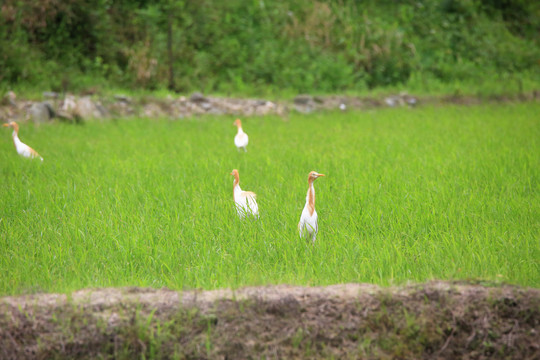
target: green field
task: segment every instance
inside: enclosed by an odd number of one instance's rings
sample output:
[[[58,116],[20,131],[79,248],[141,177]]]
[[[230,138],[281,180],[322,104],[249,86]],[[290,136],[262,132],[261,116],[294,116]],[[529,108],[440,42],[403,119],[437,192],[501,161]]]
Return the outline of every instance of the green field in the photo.
[[[208,117],[176,121],[147,119],[89,122],[81,127],[55,123],[38,126],[21,124],[20,138],[44,156],[44,162],[22,159],[15,153],[8,128],[0,128],[0,294],[63,292],[87,287],[128,286],[168,287],[173,289],[230,287],[280,283],[319,285],[347,282],[368,282],[386,285],[433,279],[476,279],[540,287],[540,197],[538,186],[540,171],[540,103],[464,107],[428,107],[413,109],[386,109],[349,113],[291,114],[287,122],[275,116],[242,119],[250,140],[247,153],[239,153],[232,142],[236,131],[232,117]],[[298,238],[296,226],[305,201],[308,173],[311,169],[328,175],[316,181],[319,233],[316,245]],[[239,169],[241,188],[258,193],[260,220],[239,221],[234,208],[231,169]]]

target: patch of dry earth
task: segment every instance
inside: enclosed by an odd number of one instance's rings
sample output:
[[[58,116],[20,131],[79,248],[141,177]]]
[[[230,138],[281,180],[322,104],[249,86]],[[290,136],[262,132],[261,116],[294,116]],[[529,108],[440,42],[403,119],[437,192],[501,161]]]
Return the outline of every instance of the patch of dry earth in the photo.
[[[345,284],[322,287],[304,287],[284,285],[203,291],[195,290],[178,292],[164,289],[129,288],[85,289],[68,294],[39,294],[0,298],[0,359],[39,358],[172,358],[246,359],[251,358],[377,358],[445,359],[466,358],[472,359],[495,358],[531,359],[540,358],[540,290],[508,286],[483,286],[475,284],[443,282],[429,283],[387,288],[366,284]]]

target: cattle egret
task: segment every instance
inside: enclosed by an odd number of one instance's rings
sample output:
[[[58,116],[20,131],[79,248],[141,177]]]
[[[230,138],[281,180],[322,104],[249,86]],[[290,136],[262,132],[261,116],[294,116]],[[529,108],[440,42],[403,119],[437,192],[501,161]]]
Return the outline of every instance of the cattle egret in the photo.
[[[238,129],[238,131],[234,139],[234,142],[239,152],[242,147],[244,151],[247,152],[246,148],[248,144],[249,138],[248,140],[248,135],[243,131],[241,121],[240,119],[236,119],[234,123],[235,127],[236,125]]]
[[[250,191],[242,191],[239,185],[239,174],[238,170],[234,169],[231,173],[234,177],[233,189],[234,199],[237,211],[240,218],[244,218],[246,215],[251,216],[258,217],[258,206],[256,200],[256,194]]]
[[[311,171],[308,176],[308,183],[309,185],[306,198],[306,203],[301,215],[301,217],[298,226],[300,237],[304,238],[310,236],[313,242],[315,242],[317,233],[318,232],[317,213],[315,209],[315,192],[313,184],[314,180],[321,176],[325,176],[324,174],[320,174],[314,171]]]
[[[2,125],[5,127],[11,127],[14,129],[12,134],[13,140],[17,153],[22,156],[28,158],[39,158],[43,162],[43,158],[33,149],[27,145],[22,142],[18,137],[19,127],[17,123],[13,121]]]

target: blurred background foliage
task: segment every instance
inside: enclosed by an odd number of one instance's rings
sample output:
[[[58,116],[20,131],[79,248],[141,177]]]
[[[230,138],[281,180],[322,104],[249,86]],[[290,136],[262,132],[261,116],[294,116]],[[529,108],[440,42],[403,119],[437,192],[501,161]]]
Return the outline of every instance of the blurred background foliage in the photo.
[[[327,93],[368,91],[373,89],[404,86],[431,92],[443,84],[476,83],[492,79],[503,81],[511,76],[534,82],[540,80],[540,2],[523,0],[290,0],[279,1],[259,0],[129,0],[4,0],[0,6],[0,88],[30,87],[77,91],[93,86],[110,86],[119,88],[152,90],[167,89],[183,92],[198,91],[228,94],[256,94],[272,89],[278,91]]]

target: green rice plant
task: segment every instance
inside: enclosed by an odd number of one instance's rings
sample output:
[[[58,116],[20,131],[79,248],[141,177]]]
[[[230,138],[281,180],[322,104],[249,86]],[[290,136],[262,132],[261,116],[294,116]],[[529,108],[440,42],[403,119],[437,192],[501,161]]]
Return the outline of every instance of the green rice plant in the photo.
[[[251,136],[247,153],[238,152],[233,142],[236,130],[230,117],[204,117],[177,121],[144,119],[107,122],[89,122],[82,127],[53,123],[38,127],[21,123],[20,138],[44,156],[44,162],[24,160],[16,154],[7,128],[0,135],[0,295],[45,291],[63,292],[86,287],[119,286],[168,287],[174,289],[232,287],[280,283],[319,285],[348,282],[367,282],[385,285],[432,279],[473,279],[539,286],[539,252],[540,197],[538,191],[540,155],[540,105],[532,103],[459,107],[429,107],[373,110],[362,112],[291,114],[288,121],[273,116],[243,119],[244,130]],[[308,174],[311,169],[328,175],[315,183],[319,230],[315,245],[298,238],[297,224],[305,201]],[[241,187],[256,192],[261,219],[239,220],[234,207],[231,169],[239,169]]]

